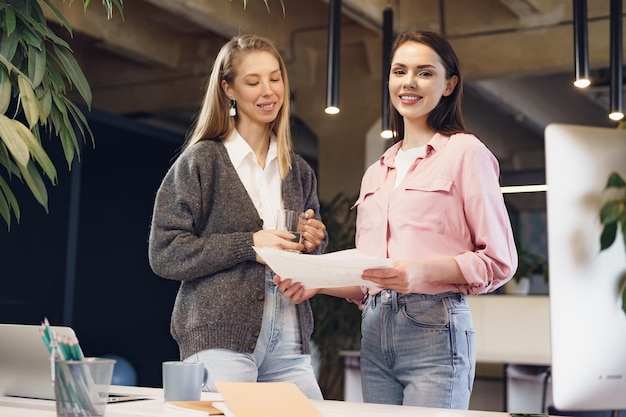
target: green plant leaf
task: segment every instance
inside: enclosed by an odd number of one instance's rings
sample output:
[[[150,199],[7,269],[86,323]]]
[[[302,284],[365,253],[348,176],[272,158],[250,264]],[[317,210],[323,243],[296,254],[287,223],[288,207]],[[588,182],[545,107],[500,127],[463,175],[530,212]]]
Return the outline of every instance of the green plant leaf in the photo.
[[[67,48],[65,49],[71,50],[71,49],[68,43],[61,38],[56,35],[49,27],[46,26],[43,28],[45,32],[45,38],[53,42],[54,45],[58,45],[60,47]]]
[[[102,0],[102,4],[103,4],[107,13],[107,19],[112,19],[113,4],[115,3],[116,7],[122,16],[123,18],[121,1],[117,0]],[[90,2],[90,0],[84,0],[85,8],[86,9]]]
[[[45,74],[46,62],[46,55],[44,51],[36,48],[32,46],[28,46],[28,53],[29,75],[32,82],[33,89],[37,88],[42,81]]]
[[[71,168],[74,158],[77,154],[76,150],[78,149],[76,137],[73,129],[66,127],[64,124],[59,131],[59,137],[61,141],[65,156],[68,165],[68,169],[72,169]],[[79,159],[80,161],[80,154]]]
[[[606,223],[603,228],[600,239],[600,251],[604,250],[611,246],[615,240],[617,232],[617,222],[610,223]]]
[[[116,7],[122,18],[122,19],[124,18],[123,11],[123,2],[120,0],[112,0],[112,2]]]
[[[48,58],[46,68],[47,71],[46,78],[48,81],[48,89],[53,96],[65,94],[66,89],[64,79],[61,73],[61,65],[57,57],[53,53],[48,53]]]
[[[601,208],[600,213],[600,220],[601,224],[604,224],[616,222],[620,217],[621,213],[624,211],[623,202],[618,200],[610,200],[605,203]]]
[[[47,26],[47,20],[45,16],[44,12],[39,2],[30,2],[30,6],[31,6],[28,11],[28,14],[37,22],[45,26]]]
[[[10,188],[9,184],[0,176],[0,193],[7,203],[7,207],[9,212],[8,218],[3,216],[8,224],[10,224],[10,213],[11,209],[14,212],[16,220],[19,223],[21,215],[19,205],[15,196]]]
[[[626,183],[622,177],[616,172],[612,172],[609,177],[605,189],[612,188],[622,188],[626,187]]]
[[[72,29],[69,23],[65,18],[61,12],[49,1],[51,0],[43,0],[43,1],[46,5],[52,12],[59,21],[62,26],[66,27],[71,36],[72,34]]]
[[[5,222],[7,225],[7,229],[10,230],[11,219],[9,207],[9,204],[3,193],[1,189],[0,190],[0,214],[4,218]]]
[[[6,36],[10,37],[15,29],[16,27],[16,20],[14,10],[12,6],[13,5],[7,4],[4,9],[5,13],[5,20]]]
[[[88,83],[76,60],[70,50],[53,45],[53,48],[64,70],[70,81],[76,88],[89,108],[91,107],[92,97],[91,91]]]
[[[3,141],[1,139],[0,142],[0,165],[5,166],[3,167],[8,168],[9,156],[7,149]],[[10,170],[9,173],[10,175]]]
[[[87,120],[82,111],[72,102],[68,99],[64,97],[62,98],[66,105],[67,109],[72,116],[75,121],[78,128],[83,138],[86,140],[87,136],[84,131],[86,130],[89,135],[93,147],[95,148],[95,139],[92,132],[90,128]],[[78,151],[81,149],[77,149]]]
[[[45,125],[47,124],[47,120],[50,114],[52,103],[52,95],[49,88],[45,88],[37,91],[39,100],[41,109],[40,119],[41,123]],[[40,92],[43,96],[39,96]]]
[[[14,175],[21,179],[21,175],[16,165],[10,158],[9,152],[4,142],[0,139],[0,164],[5,167],[10,178],[13,174]]]
[[[53,121],[60,118],[61,121],[58,126],[58,134],[62,144],[67,162],[70,169],[75,155],[78,154],[80,161],[80,155],[77,151],[80,149],[73,126],[69,118],[67,108],[65,104],[65,98],[61,96],[53,96],[54,110],[52,114],[57,116],[53,117]]]
[[[58,136],[63,123],[60,113],[56,107],[57,106],[52,106],[50,115],[50,119],[52,123],[52,128],[54,128],[54,134]]]
[[[20,93],[22,107],[30,128],[36,125],[39,119],[39,103],[33,89],[31,81],[25,76],[21,74],[18,74],[18,85]]]
[[[44,208],[47,214],[48,212],[48,199],[47,190],[44,182],[41,176],[33,163],[29,161],[26,167],[18,166],[22,175],[23,179],[28,186],[31,192],[36,199]]]
[[[18,164],[25,167],[29,161],[30,155],[28,147],[15,127],[12,119],[10,119],[4,115],[0,115],[0,138],[2,139],[8,150]]]
[[[21,123],[14,121],[18,131],[21,135],[35,161],[40,165],[52,183],[56,185],[57,181],[57,172],[52,162],[37,139],[29,129]]]
[[[10,104],[11,98],[11,81],[7,72],[4,66],[0,66],[0,114],[5,114]]]
[[[13,60],[19,43],[19,36],[2,36],[0,43],[0,56],[2,56],[9,62]]]
[[[21,26],[25,29],[21,33],[24,41],[40,49],[44,41],[44,40],[52,38],[53,41],[60,41],[61,43],[68,44],[53,33],[51,29],[47,26],[47,22],[42,12],[37,3],[30,2],[30,4],[35,4],[38,8],[30,11],[23,10],[16,10],[18,18],[21,22]]]
[[[624,246],[626,249],[626,210],[622,215],[619,222],[620,224]]]
[[[35,23],[35,26],[21,26],[22,30],[20,31],[20,35],[23,41],[28,45],[40,50],[42,49],[44,42],[43,33],[46,33],[42,28],[40,23]]]

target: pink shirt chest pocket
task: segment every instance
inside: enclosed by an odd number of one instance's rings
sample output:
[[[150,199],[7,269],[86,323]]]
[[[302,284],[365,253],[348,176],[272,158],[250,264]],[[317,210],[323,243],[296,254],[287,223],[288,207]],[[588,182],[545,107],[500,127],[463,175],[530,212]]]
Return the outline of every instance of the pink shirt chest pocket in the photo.
[[[358,249],[371,256],[377,256],[386,257],[387,206],[387,202],[379,186],[372,186],[371,188],[363,187],[360,196],[352,208],[357,210],[356,229],[355,243]]]
[[[453,182],[452,178],[440,176],[425,178],[406,178],[399,187],[395,189],[390,198],[390,228],[405,232],[412,230],[426,231],[439,234],[444,233],[446,223],[455,216],[455,197],[453,191]],[[458,208],[462,207],[459,201]]]

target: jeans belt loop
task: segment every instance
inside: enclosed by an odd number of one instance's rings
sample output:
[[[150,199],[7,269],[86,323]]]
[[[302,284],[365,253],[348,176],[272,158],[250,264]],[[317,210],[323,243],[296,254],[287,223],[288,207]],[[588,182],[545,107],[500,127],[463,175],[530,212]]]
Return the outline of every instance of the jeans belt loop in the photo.
[[[394,313],[398,311],[398,293],[392,290],[388,290],[391,292],[392,300],[392,306]]]
[[[371,309],[373,309],[375,308],[377,304],[377,300],[380,295],[380,293],[378,293],[374,295],[369,295],[369,296],[371,299]]]

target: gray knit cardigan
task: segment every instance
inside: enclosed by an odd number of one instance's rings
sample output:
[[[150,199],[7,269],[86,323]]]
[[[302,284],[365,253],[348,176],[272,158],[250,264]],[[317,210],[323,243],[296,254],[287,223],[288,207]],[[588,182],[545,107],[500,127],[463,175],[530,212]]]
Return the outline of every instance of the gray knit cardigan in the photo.
[[[203,140],[186,149],[178,158],[164,177],[156,196],[149,239],[149,260],[151,268],[159,277],[181,281],[172,313],[170,331],[178,345],[181,360],[204,349],[222,348],[243,352],[253,352],[262,322],[265,288],[265,266],[256,262],[252,236],[254,232],[261,230],[263,222],[231,162],[224,144],[219,140]],[[298,154],[291,154],[292,168],[282,182],[282,195],[285,208],[301,210],[314,209],[316,219],[320,219],[316,177],[311,167]],[[310,304],[306,302],[296,306],[299,317],[304,353],[310,353],[309,341],[313,330],[313,317]],[[322,253],[327,246],[328,235],[314,253]]]

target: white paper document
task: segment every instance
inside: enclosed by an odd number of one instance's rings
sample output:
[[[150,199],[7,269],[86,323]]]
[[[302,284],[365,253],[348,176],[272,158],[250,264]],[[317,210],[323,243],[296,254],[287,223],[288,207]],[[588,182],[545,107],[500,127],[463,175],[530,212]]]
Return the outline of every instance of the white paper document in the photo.
[[[325,288],[349,286],[376,286],[376,284],[361,278],[362,273],[365,269],[380,268],[390,268],[394,265],[392,260],[367,256],[356,249],[351,249],[320,255],[303,254],[270,248],[252,247],[273,271],[283,279],[288,278],[301,283],[307,288]]]

